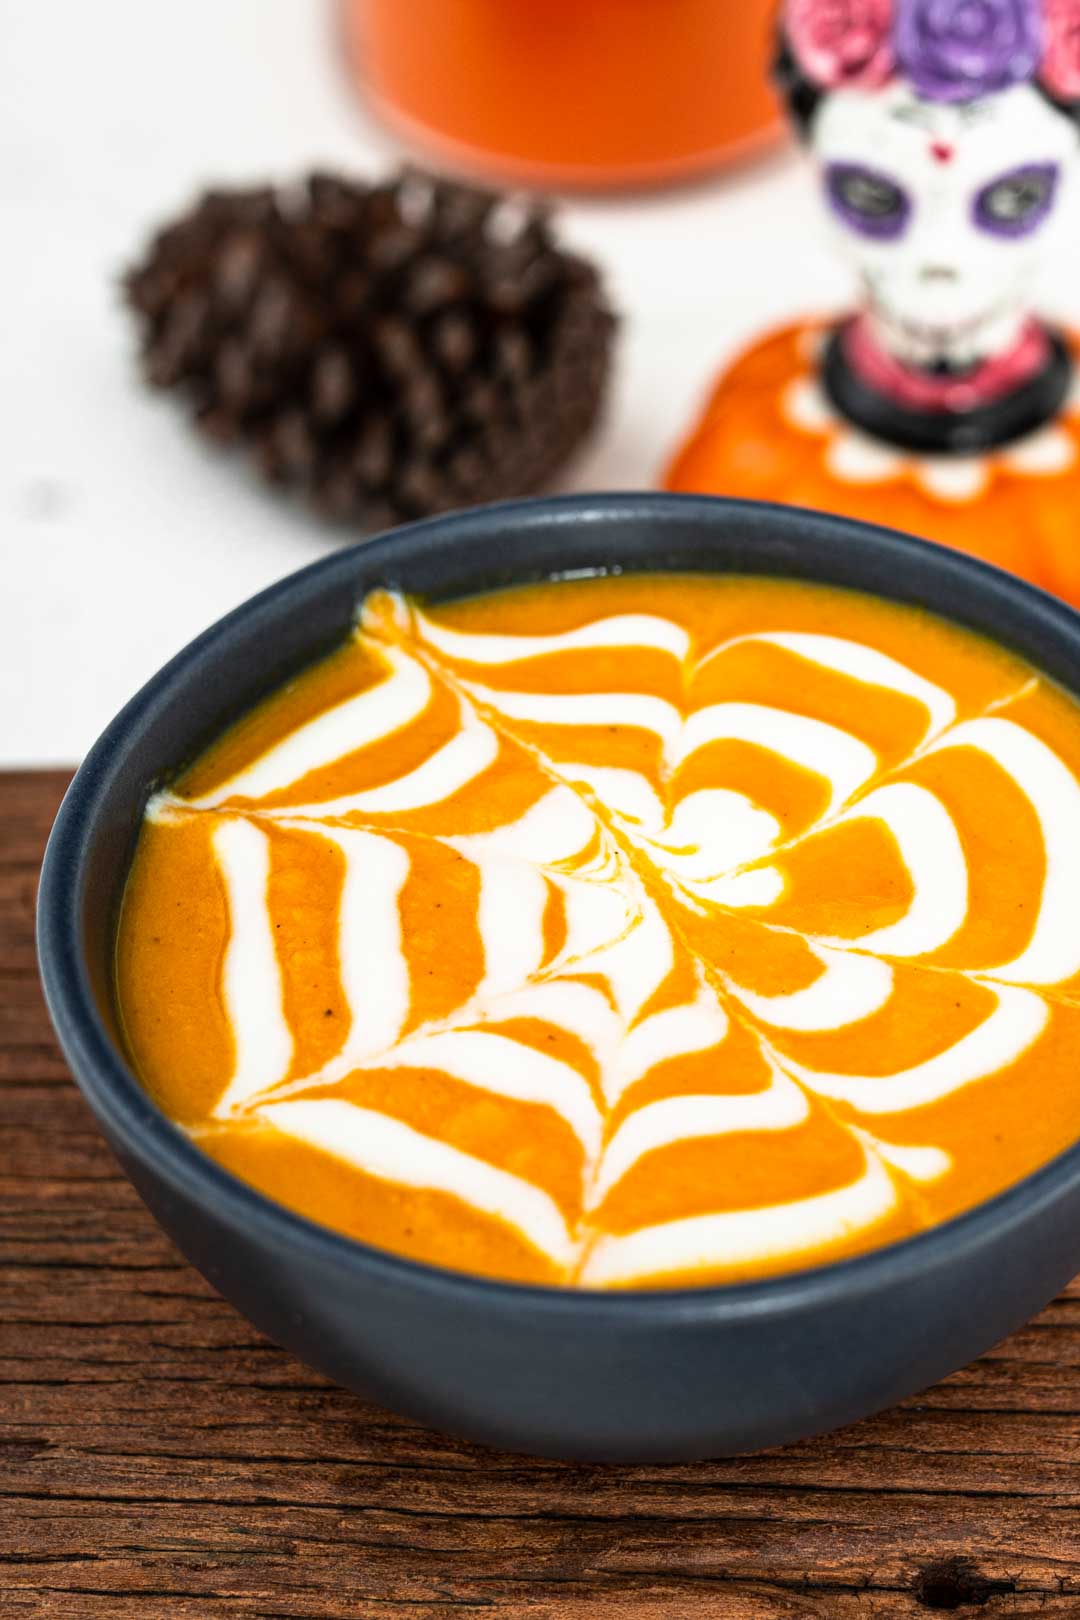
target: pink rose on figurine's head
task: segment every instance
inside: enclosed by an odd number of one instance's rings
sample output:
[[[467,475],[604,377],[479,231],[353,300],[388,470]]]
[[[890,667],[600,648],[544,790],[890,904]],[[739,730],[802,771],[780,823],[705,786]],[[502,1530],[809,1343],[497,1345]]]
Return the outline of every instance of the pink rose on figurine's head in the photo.
[[[893,71],[892,0],[788,0],[785,15],[785,30],[792,51],[802,71],[819,86],[830,89],[842,86],[875,87],[885,83]]]
[[[1039,76],[1041,82],[1050,95],[1063,102],[1080,101],[1080,0],[1044,0],[1044,47]]]

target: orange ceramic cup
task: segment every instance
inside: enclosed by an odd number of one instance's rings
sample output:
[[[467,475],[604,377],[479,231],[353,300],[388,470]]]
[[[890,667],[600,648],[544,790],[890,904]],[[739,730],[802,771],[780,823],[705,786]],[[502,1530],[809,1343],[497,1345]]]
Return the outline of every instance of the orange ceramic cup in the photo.
[[[346,0],[345,17],[350,56],[366,94],[407,137],[453,166],[526,184],[599,188],[656,184],[695,174],[754,150],[778,136],[782,124],[767,72],[775,0]]]

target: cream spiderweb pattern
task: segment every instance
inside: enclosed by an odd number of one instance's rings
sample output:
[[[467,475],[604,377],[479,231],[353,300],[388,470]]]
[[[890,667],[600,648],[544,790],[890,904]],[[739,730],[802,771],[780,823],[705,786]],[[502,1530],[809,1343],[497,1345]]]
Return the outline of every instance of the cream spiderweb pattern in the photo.
[[[436,1189],[509,1226],[566,1278],[590,1286],[787,1260],[871,1228],[951,1167],[950,1155],[934,1142],[889,1141],[889,1118],[937,1101],[1013,1063],[1045,1033],[1050,1003],[1043,992],[1080,972],[1080,933],[1070,925],[1080,899],[1080,786],[1055,752],[1005,713],[1012,693],[976,716],[959,717],[953,695],[875,648],[832,636],[775,630],[736,638],[697,656],[685,628],[660,615],[615,615],[551,637],[490,635],[450,630],[398,600],[370,604],[361,632],[381,645],[385,679],[302,726],[214,793],[196,801],[162,797],[151,810],[157,818],[208,813],[232,922],[223,982],[237,1066],[215,1112],[223,1128],[257,1120],[398,1186]],[[956,1039],[912,1065],[872,1076],[816,1067],[792,1054],[792,1038],[841,1030],[886,1009],[905,961],[931,962],[964,934],[971,903],[964,845],[944,800],[904,774],[913,763],[960,748],[976,751],[1006,772],[1036,818],[1045,851],[1045,879],[1027,942],[1006,961],[938,966],[990,993],[985,1014]],[[821,1109],[858,1149],[858,1174],[827,1191],[605,1231],[603,1204],[653,1154],[693,1140],[796,1130]],[[331,842],[345,862],[339,920],[339,974],[352,1021],[339,1051],[317,1072],[296,1076],[267,899],[271,826]],[[581,1144],[581,1197],[571,1211],[533,1182],[332,1090],[366,1071],[434,1071],[493,1096],[550,1108]],[[416,1022],[401,902],[420,840],[432,840],[467,861],[476,875],[483,973],[465,1004],[437,1022]],[[771,703],[684,696],[715,659],[748,641],[771,647],[802,665],[851,682],[855,714],[860,694],[887,692],[914,704],[926,718],[912,753],[889,766],[852,730]],[[857,822],[878,825],[905,867],[911,889],[902,913],[860,933],[807,932],[782,921],[787,862],[814,839]],[[824,808],[793,836],[743,789],[709,783],[681,793],[674,784],[713,744],[744,743],[824,782]],[[458,723],[396,778],[334,799],[295,803],[297,786],[314,770],[420,726],[436,696],[457,705]],[[694,921],[747,918],[802,954],[796,984],[769,995],[739,982],[730,965],[693,944]],[[752,1043],[762,1078],[755,1090],[685,1090],[626,1106],[631,1092],[675,1058],[706,1053],[721,1075],[736,1035]],[[534,657],[571,659],[583,653],[616,661],[627,689],[565,692],[505,684]],[[588,739],[611,726],[650,734],[661,761],[657,775],[589,759]],[[533,773],[524,809],[492,827],[484,792],[509,750]],[[643,654],[670,660],[683,701],[633,689],[633,664]],[[589,1054],[586,1066],[550,1054],[515,1033],[522,1020],[563,1032]],[[558,951],[546,955],[544,921],[554,901],[564,924]]]

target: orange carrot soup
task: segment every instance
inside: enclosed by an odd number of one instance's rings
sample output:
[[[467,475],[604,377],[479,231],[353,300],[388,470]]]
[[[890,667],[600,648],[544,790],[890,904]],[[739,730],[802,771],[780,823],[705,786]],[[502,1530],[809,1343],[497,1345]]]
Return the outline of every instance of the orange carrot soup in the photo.
[[[641,575],[555,581],[432,607],[381,592],[367,597],[352,640],[251,711],[149,806],[126,891],[118,940],[117,995],[130,1056],[149,1093],[208,1156],[274,1200],[347,1235],[415,1259],[502,1279],[597,1288],[710,1284],[783,1272],[860,1253],[947,1219],[1019,1180],[1080,1137],[1080,705],[996,644],[927,614],[840,589],[734,576]]]

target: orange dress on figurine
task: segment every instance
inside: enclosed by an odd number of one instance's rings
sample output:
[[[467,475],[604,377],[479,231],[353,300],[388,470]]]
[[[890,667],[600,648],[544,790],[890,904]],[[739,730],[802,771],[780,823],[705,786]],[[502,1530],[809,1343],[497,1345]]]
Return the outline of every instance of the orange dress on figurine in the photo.
[[[1033,290],[1080,164],[1080,0],[786,0],[779,31],[776,76],[817,167],[829,218],[862,286],[862,308],[836,322],[804,321],[760,339],[725,372],[663,478],[669,489],[734,495],[821,508],[891,526],[967,551],[1080,604],[1080,337],[1058,333],[1031,313]]]
[[[824,392],[818,372],[818,358],[827,327],[807,320],[771,333],[743,353],[715,387],[698,423],[665,474],[666,488],[689,492],[711,492],[830,510],[920,535],[978,556],[1080,605],[1080,387],[1053,421],[1005,446],[971,456],[913,452],[874,438],[843,417]],[[1074,338],[1069,347],[1080,358],[1080,341]]]

